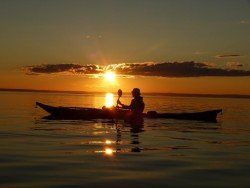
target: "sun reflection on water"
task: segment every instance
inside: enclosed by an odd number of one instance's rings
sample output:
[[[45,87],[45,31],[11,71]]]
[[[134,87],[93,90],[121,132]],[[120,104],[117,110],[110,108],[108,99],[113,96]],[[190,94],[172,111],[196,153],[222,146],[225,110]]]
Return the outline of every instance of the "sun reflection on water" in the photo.
[[[109,145],[110,144],[113,142],[110,140],[105,140],[105,144]]]
[[[105,151],[104,151],[106,155],[113,155],[113,154],[115,151],[113,149],[109,148],[105,148]]]
[[[102,143],[105,145],[103,149],[101,150],[97,150],[93,152],[98,153],[102,153],[107,156],[113,156],[113,154],[117,152],[117,150],[112,148],[111,146],[114,142],[114,141],[107,139],[101,142]]]
[[[114,95],[111,93],[106,93],[105,100],[105,106],[108,107],[112,107],[114,104]]]

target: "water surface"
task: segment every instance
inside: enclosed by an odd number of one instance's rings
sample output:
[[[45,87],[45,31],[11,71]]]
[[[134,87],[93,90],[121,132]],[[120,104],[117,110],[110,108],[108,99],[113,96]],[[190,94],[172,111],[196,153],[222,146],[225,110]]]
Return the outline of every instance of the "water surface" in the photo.
[[[41,118],[47,114],[39,108],[35,108],[35,100],[57,106],[72,106],[101,107],[107,103],[105,94],[82,94],[15,92],[0,92],[0,183],[1,187],[83,187],[87,186],[96,187],[159,187],[174,186],[187,187],[250,187],[250,181],[250,99],[176,97],[153,95],[144,95],[147,110],[155,110],[162,112],[199,111],[219,108],[223,108],[223,115],[219,117],[218,123],[211,123],[195,121],[177,120],[145,120],[144,126],[135,128],[121,121],[115,124],[106,120],[79,121],[46,120]],[[127,104],[131,99],[129,95],[125,95],[120,99]]]

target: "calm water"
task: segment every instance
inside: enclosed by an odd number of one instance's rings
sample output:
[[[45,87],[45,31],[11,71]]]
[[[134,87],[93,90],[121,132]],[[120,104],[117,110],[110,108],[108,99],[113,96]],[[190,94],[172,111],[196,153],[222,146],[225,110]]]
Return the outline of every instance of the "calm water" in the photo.
[[[196,98],[143,95],[146,103],[146,110],[155,110],[163,112],[184,111],[194,111],[223,108],[223,115],[219,117],[219,123],[209,123],[193,121],[173,120],[146,120],[143,128],[134,129],[120,120],[117,125],[102,120],[88,121],[65,121],[45,120],[40,118],[48,114],[39,108],[35,108],[35,100],[53,105],[100,107],[110,102],[105,101],[105,94],[81,94],[6,92],[0,92],[0,187],[7,187],[126,187],[164,187],[168,186],[175,187],[250,187],[250,99]],[[130,100],[130,96],[124,96],[121,100],[127,104]]]

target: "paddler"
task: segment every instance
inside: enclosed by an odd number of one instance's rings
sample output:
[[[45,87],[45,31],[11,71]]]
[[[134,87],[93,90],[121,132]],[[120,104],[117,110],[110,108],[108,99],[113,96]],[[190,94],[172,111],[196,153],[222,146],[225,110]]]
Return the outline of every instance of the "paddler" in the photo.
[[[131,101],[130,105],[126,105],[121,103],[119,99],[117,100],[117,104],[121,106],[121,108],[125,109],[129,109],[131,111],[130,120],[138,122],[137,121],[142,121],[142,115],[145,105],[143,101],[143,97],[141,97],[140,89],[138,88],[134,88],[131,93],[132,93],[133,99]]]

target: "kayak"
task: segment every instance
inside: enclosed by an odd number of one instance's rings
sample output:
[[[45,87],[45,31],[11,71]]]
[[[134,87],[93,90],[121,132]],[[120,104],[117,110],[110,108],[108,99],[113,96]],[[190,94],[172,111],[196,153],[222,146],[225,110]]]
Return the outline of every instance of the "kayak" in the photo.
[[[60,107],[62,106],[57,107],[51,106],[37,102],[35,104],[50,114],[50,118],[59,119],[69,119],[73,120],[84,119],[126,119],[130,117],[131,113],[131,111],[113,107],[111,108],[105,108],[105,107],[101,109],[97,108],[72,107]],[[222,113],[222,109],[215,109],[217,110],[212,110],[200,112],[184,113],[158,113],[155,111],[148,111],[147,113],[143,113],[142,116],[144,118],[157,119],[155,118],[170,119],[175,119],[194,120],[207,121],[212,122],[216,122],[217,120],[217,114]]]

